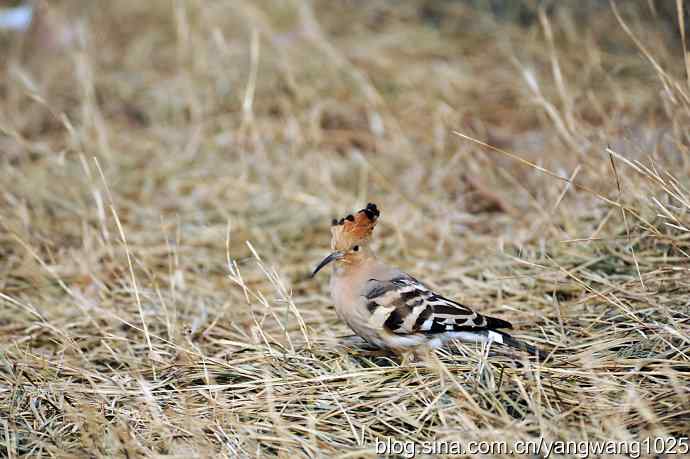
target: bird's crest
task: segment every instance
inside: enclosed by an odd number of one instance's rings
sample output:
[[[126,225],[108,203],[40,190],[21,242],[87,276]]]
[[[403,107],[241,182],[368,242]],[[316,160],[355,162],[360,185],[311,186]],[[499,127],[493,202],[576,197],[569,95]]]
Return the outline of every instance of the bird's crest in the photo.
[[[351,214],[339,220],[335,219],[332,222],[332,240],[331,245],[334,250],[345,250],[356,244],[369,238],[371,235],[378,219],[380,212],[375,204],[369,203],[366,207],[358,212],[354,215]]]

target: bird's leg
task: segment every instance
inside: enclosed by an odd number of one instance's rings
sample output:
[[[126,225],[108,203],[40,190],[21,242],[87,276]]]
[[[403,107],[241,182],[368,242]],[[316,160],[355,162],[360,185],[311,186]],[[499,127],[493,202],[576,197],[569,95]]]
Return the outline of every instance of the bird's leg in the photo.
[[[405,366],[417,362],[424,362],[429,360],[433,352],[433,348],[426,346],[421,346],[414,348],[397,351],[401,357],[401,366]]]
[[[401,350],[397,353],[399,354],[401,358],[400,365],[401,367],[408,366],[415,362],[417,358],[415,350],[405,349],[407,350]]]
[[[426,345],[422,345],[414,349],[413,354],[414,352],[414,357],[416,361],[421,361],[428,362],[431,358],[434,353],[433,348]]]

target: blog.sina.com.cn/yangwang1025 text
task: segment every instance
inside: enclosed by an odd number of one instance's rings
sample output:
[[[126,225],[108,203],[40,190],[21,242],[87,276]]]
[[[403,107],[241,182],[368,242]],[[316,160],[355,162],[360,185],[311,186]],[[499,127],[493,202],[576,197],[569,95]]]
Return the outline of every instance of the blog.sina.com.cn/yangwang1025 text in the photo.
[[[537,455],[547,459],[553,455],[564,455],[583,458],[605,455],[625,455],[635,459],[643,456],[656,455],[687,455],[690,451],[690,440],[686,437],[649,437],[638,440],[621,441],[615,440],[589,441],[566,441],[562,440],[548,441],[543,438],[531,440],[517,440],[512,442],[502,441],[471,441],[451,440],[425,441],[418,442],[388,437],[384,439],[375,438],[375,453],[383,455],[397,455],[407,458],[412,458],[419,454],[434,455],[505,455],[509,454],[528,455]]]

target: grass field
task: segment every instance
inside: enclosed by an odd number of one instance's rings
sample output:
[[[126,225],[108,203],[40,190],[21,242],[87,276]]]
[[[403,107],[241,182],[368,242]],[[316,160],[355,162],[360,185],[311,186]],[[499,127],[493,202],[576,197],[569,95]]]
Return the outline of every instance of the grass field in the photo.
[[[407,441],[623,441],[686,436],[690,430],[690,65],[676,9],[683,2],[644,2],[590,2],[589,8],[492,12],[460,2],[317,1],[311,2],[135,1],[95,2],[52,1],[42,20],[25,35],[0,34],[0,455],[71,457],[376,457],[375,439]],[[516,337],[555,352],[542,364],[511,351],[458,345],[428,360],[406,363],[338,338],[351,332],[334,314],[326,275],[308,278],[315,264],[329,251],[329,223],[371,201],[383,211],[374,244],[381,256],[453,298],[514,324]]]

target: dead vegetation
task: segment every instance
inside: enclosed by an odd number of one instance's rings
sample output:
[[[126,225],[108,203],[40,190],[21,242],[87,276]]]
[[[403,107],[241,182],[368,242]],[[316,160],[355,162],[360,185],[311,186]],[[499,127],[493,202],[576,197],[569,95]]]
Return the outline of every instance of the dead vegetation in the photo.
[[[590,13],[556,7],[513,22],[457,2],[317,2],[123,1],[103,3],[75,1],[51,2],[49,29],[20,36],[1,34],[0,127],[0,450],[5,456],[268,456],[293,457],[374,456],[373,440],[390,436],[405,440],[623,440],[687,434],[690,430],[690,226],[689,85],[679,24],[661,21],[648,2],[592,3]],[[383,209],[377,244],[382,256],[476,309],[512,321],[522,339],[557,350],[551,360],[541,365],[514,355],[463,346],[430,362],[400,366],[397,360],[356,348],[345,349],[333,338],[350,332],[334,315],[324,280],[306,277],[328,248],[330,219],[369,201]]]

